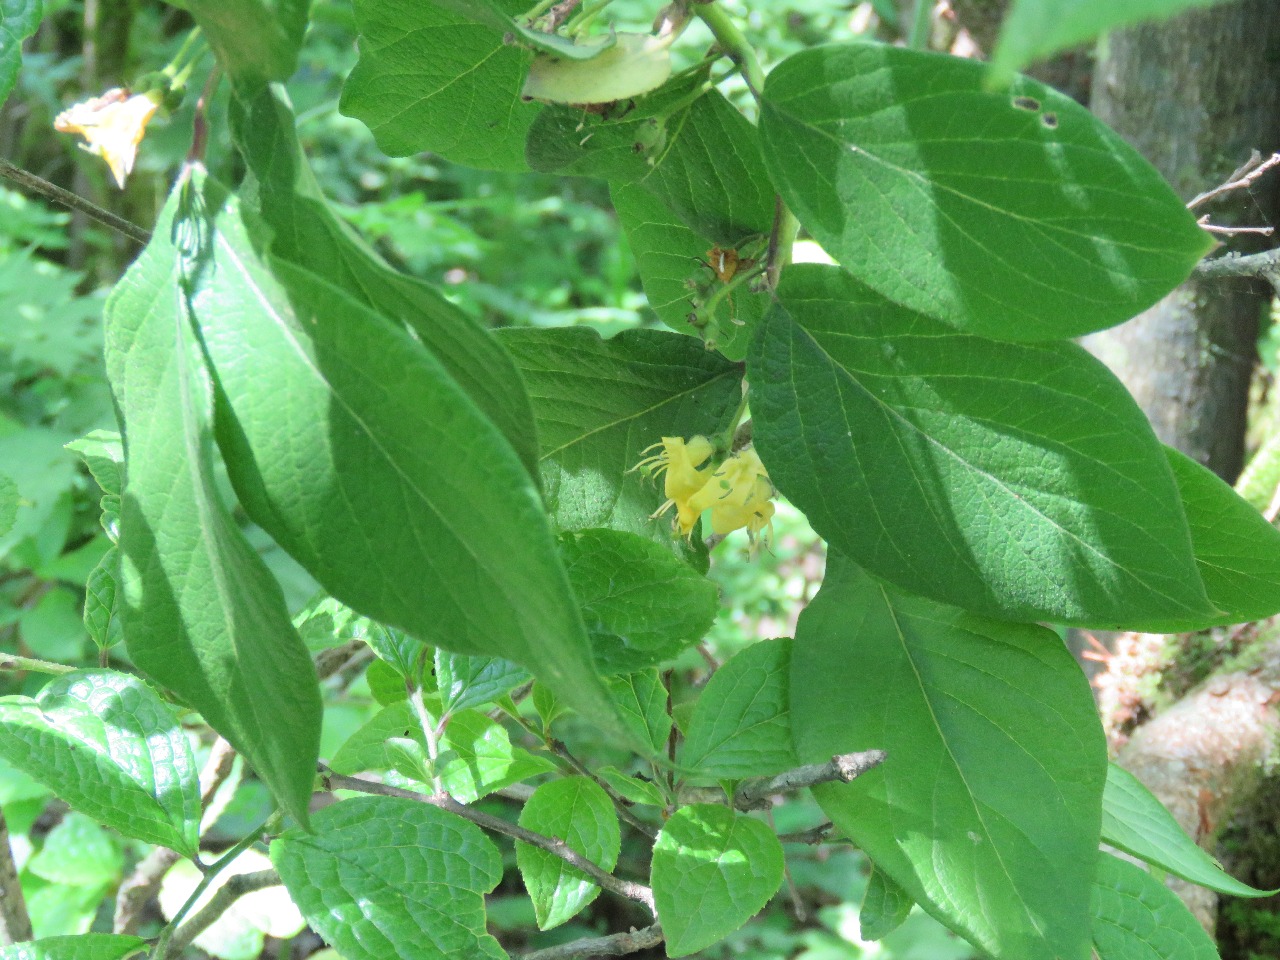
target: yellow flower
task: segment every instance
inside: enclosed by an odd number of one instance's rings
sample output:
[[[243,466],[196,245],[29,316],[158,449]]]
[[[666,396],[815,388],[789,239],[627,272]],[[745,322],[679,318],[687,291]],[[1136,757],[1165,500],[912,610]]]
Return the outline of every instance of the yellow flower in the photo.
[[[150,94],[130,95],[126,89],[115,88],[100,96],[74,105],[56,116],[53,127],[60,132],[79,134],[86,140],[81,148],[101,157],[106,161],[117,184],[122,189],[134,165],[138,147],[145,133],[146,126],[156,111],[159,101]]]
[[[689,537],[702,510],[690,511],[689,501],[706,483],[713,471],[707,462],[714,452],[714,444],[705,436],[694,436],[687,441],[677,437],[663,437],[661,443],[653,445],[641,453],[647,453],[660,447],[662,452],[641,461],[634,469],[650,470],[655,477],[665,472],[664,491],[667,499],[652,516],[656,518],[675,505],[677,513],[675,526],[681,535]]]
[[[745,527],[751,539],[770,526],[775,509],[772,500],[774,490],[764,466],[754,448],[747,448],[729,457],[717,468],[703,488],[689,500],[689,509],[697,516],[707,509],[711,510],[712,533],[723,535]]]
[[[712,532],[720,536],[745,527],[752,542],[758,533],[770,527],[775,508],[772,499],[774,491],[763,463],[752,447],[730,456],[713,468],[709,461],[715,451],[714,444],[706,437],[696,436],[687,440],[668,436],[644,452],[661,448],[661,452],[642,461],[635,469],[649,469],[655,477],[665,471],[665,491],[667,499],[652,516],[659,517],[674,506],[676,510],[675,529],[682,536],[689,537],[701,514],[710,509]]]

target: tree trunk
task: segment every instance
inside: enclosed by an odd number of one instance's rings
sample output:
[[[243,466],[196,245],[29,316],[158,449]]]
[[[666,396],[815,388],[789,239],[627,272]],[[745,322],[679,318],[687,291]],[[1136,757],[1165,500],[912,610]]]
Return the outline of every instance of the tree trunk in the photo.
[[[1255,148],[1267,155],[1280,147],[1280,21],[1270,0],[1248,0],[1113,34],[1095,68],[1092,109],[1154,164],[1184,199],[1225,181]],[[1260,315],[1269,301],[1269,289],[1253,280],[1191,280],[1141,316],[1120,327],[1089,336],[1083,343],[1117,373],[1144,409],[1162,441],[1186,453],[1231,483],[1242,468],[1246,411]],[[1276,176],[1209,209],[1214,223],[1267,224],[1272,217]]]

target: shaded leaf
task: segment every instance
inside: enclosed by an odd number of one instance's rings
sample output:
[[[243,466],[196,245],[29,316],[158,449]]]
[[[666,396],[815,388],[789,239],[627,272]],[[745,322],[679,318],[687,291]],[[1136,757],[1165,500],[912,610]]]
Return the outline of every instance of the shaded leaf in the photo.
[[[603,766],[593,772],[613,790],[615,794],[632,803],[663,808],[667,805],[664,797],[657,785],[650,781],[626,775],[613,766]]]
[[[669,521],[649,518],[663,500],[661,488],[631,469],[640,461],[642,451],[665,436],[711,435],[723,429],[741,399],[741,368],[704,349],[697,339],[651,330],[631,330],[605,341],[586,327],[538,330],[502,330],[500,339],[515,359],[532,399],[541,449],[542,478],[547,504],[557,526],[563,531],[605,527],[644,535],[660,543],[674,544]]]
[[[502,31],[421,0],[359,0],[355,4],[361,58],[344,85],[340,106],[343,113],[367,124],[385,154],[403,156],[427,150],[460,164],[498,170],[523,170],[526,133],[541,107],[521,101],[521,89],[533,55],[518,47],[505,45]],[[523,0],[500,0],[499,7],[504,13],[516,14],[528,6]]]
[[[383,960],[390,955],[410,960],[454,960],[459,957],[505,960],[506,954],[485,930],[484,896],[501,881],[502,869],[499,851],[477,826],[432,806],[398,798],[362,797],[336,803],[313,816],[314,833],[290,830],[271,844],[271,857],[293,899],[316,932],[349,960]]]
[[[864,940],[876,941],[885,937],[900,927],[911,912],[914,902],[908,893],[887,874],[873,866],[859,913],[859,937]]]
[[[232,114],[235,135],[255,181],[250,186],[259,211],[271,229],[271,252],[331,281],[356,301],[404,327],[431,352],[452,379],[503,434],[529,470],[536,475],[537,443],[530,403],[514,364],[493,335],[426,283],[390,268],[333,210],[322,195],[297,139],[294,117],[280,89],[273,86],[249,101],[234,100]]]
[[[16,482],[6,474],[0,474],[0,536],[7,534],[12,528],[16,519],[20,496]]]
[[[648,669],[625,676],[608,678],[606,682],[612,699],[633,737],[651,745],[655,753],[664,751],[672,728],[672,721],[667,709],[668,693],[657,670]]]
[[[519,825],[542,835],[560,839],[570,848],[607,872],[614,870],[620,849],[620,828],[612,803],[605,791],[587,777],[568,777],[542,784],[520,810]],[[544,931],[560,925],[581,911],[598,896],[601,889],[579,870],[553,854],[540,848],[516,842],[517,863],[526,888],[533,902],[538,928]]]
[[[246,89],[267,80],[287,80],[297,68],[297,56],[307,24],[310,0],[175,0],[175,4],[190,11],[216,53],[219,61],[231,78]]]
[[[665,937],[668,957],[686,956],[707,947],[738,929],[760,911],[778,889],[783,877],[784,856],[780,842],[766,824],[718,805],[700,804],[681,807],[667,820],[654,847],[651,880],[659,918]]]
[[[1087,954],[1089,893],[1099,837],[1099,816],[1106,764],[1105,745],[1088,682],[1058,637],[1042,627],[988,620],[884,587],[832,551],[821,592],[800,616],[792,661],[792,724],[799,761],[815,763],[851,749],[885,749],[888,760],[849,784],[822,784],[813,790],[826,815],[922,907],[998,960],[1055,960]]]
[[[91,638],[100,650],[106,650],[116,645],[123,637],[117,598],[120,572],[119,556],[116,548],[112,547],[106,552],[90,574],[87,582],[83,617],[85,627]]]
[[[41,0],[3,0],[0,4],[0,103],[4,102],[13,88],[22,62],[21,49],[23,41],[34,33],[40,24],[43,14]]]
[[[332,595],[357,611],[433,645],[516,660],[559,689],[565,700],[606,726],[611,722],[602,684],[595,672],[588,641],[534,483],[512,448],[420,343],[319,276],[276,258],[260,259],[234,198],[210,203],[206,216],[218,218],[211,268],[194,297],[194,314],[220,390],[219,437],[233,482],[249,514]]]
[[[492,702],[529,679],[529,673],[515,664],[501,658],[468,656],[453,653],[437,648],[434,658],[438,691],[445,711],[449,712],[470,707],[478,707]]]
[[[737,778],[775,775],[796,765],[789,715],[791,642],[789,638],[760,641],[738,652],[714,673],[698,698],[680,755],[681,766],[697,769],[700,775],[718,778]]]
[[[749,358],[755,444],[776,486],[802,509],[819,534],[875,574],[902,588],[1001,618],[1137,628],[1156,621],[1210,622],[1216,614],[1204,595],[1180,499],[1161,448],[1131,396],[1103,365],[1074,344],[1011,344],[971,337],[888,302],[835,267],[806,263],[788,269]]]
[[[207,266],[211,240],[200,212],[205,183],[198,172],[178,185],[145,252],[117,285],[107,305],[106,354],[108,374],[126,438],[127,478],[122,506],[120,544],[123,629],[129,654],[138,666],[187,701],[246,758],[286,810],[305,824],[315,768],[322,711],[313,663],[289,621],[281,589],[220,500],[215,486],[211,431],[213,393],[189,321],[192,276]]]
[[[605,674],[631,673],[663,662],[702,638],[713,624],[719,609],[719,592],[716,585],[672,555],[669,550],[639,535],[615,530],[595,529],[562,534],[559,543],[573,592],[580,602],[598,669]]]
[[[715,248],[713,242],[690,229],[658,198],[640,185],[611,183],[610,190],[613,205],[631,248],[649,304],[665,324],[680,333],[695,334],[689,320],[696,306],[704,308],[723,286],[705,264]],[[767,292],[752,293],[749,286],[742,286],[716,301],[705,337],[706,343],[731,360],[744,360],[750,338],[772,299]]]
[[[850,272],[891,300],[970,332],[1008,340],[1060,339],[1108,327],[1138,314],[1180,283],[1213,243],[1154,168],[1081,105],[1030,79],[1019,78],[1003,93],[983,90],[989,69],[978,61],[924,53],[882,44],[859,43],[815,48],[793,55],[771,71],[764,91],[760,130],[767,163],[780,193],[815,239]]]
[[[0,756],[54,791],[73,808],[132,837],[172,848],[186,856],[195,855],[200,808],[198,774],[188,740],[170,708],[140,679],[124,674],[102,670],[73,672],[52,679],[34,699],[19,696],[0,698]]]
[[[1140,868],[1107,854],[1098,857],[1097,873],[1092,896],[1092,941],[1099,960],[1217,960],[1218,952],[1208,934],[1175,893]]]
[[[1135,776],[1113,762],[1108,768],[1102,811],[1102,839],[1118,849],[1153,864],[1190,882],[1227,895],[1243,897],[1265,897],[1280,892],[1258,890],[1228,875],[1212,857],[1189,837],[1165,807]]]

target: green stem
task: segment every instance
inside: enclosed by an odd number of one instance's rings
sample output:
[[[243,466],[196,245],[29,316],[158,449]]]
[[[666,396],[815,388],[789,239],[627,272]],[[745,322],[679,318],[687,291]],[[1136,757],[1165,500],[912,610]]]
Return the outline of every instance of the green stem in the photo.
[[[423,733],[428,755],[432,765],[433,785],[437,794],[443,793],[443,785],[436,768],[439,755],[439,740],[442,730],[432,722],[432,718],[426,708],[421,686],[415,686],[410,697],[411,704]],[[444,721],[443,716],[441,720],[441,727]]]
[[[800,225],[796,217],[778,195],[775,199],[775,217],[769,243],[765,269],[767,286],[771,290],[776,290],[782,268],[791,262],[793,247]]]
[[[0,671],[23,671],[59,675],[72,672],[78,668],[36,659],[10,654],[2,654],[0,658]]]
[[[203,53],[204,49],[198,49],[193,57],[192,51],[201,37],[201,31],[198,26],[193,28],[172,60],[161,72],[173,81],[185,67],[185,72],[189,76],[191,68]]]
[[[711,31],[721,49],[738,67],[753,95],[759,101],[765,80],[764,73],[754,51],[731,17],[718,2],[696,4],[693,10]]]
[[[266,833],[273,832],[278,829],[282,818],[281,814],[273,812],[256,831],[252,831],[210,866],[204,869],[202,878],[182,906],[163,929],[151,954],[152,960],[166,960],[170,940],[181,922],[190,910],[223,869],[231,863],[242,853],[255,843]]]
[[[927,50],[931,33],[933,0],[916,0],[915,12],[908,43],[909,48],[915,50]]]
[[[597,0],[596,4],[588,1],[566,25],[564,31],[567,36],[575,37],[587,29],[612,0]]]

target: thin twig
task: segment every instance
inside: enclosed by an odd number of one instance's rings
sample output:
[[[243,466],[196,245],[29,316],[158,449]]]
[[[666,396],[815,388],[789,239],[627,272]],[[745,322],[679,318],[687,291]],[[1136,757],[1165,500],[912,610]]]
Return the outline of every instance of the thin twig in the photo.
[[[1278,516],[1280,516],[1280,485],[1277,486],[1266,509],[1263,514],[1264,518],[1270,523],[1274,524]]]
[[[461,804],[446,794],[423,794],[364,779],[337,774],[320,764],[319,771],[328,789],[343,789],[372,794],[401,798],[429,804],[458,816],[491,831],[545,850],[586,874],[602,888],[643,905],[656,916],[652,890],[647,886],[615,877],[572,849],[562,840],[548,837]]]
[[[834,828],[834,824],[828,821],[806,830],[785,834],[780,834],[778,838],[781,843],[798,843],[810,845],[817,845],[827,842],[830,833]]]
[[[587,938],[521,955],[520,960],[586,960],[584,958],[621,956],[659,945],[665,939],[659,925],[655,924],[649,927],[599,938]]]
[[[0,671],[16,671],[42,673],[57,675],[73,672],[76,668],[47,661],[10,654],[0,655]]]
[[[185,923],[176,930],[168,943],[165,955],[155,960],[161,960],[178,954],[193,942],[195,938],[215,922],[241,897],[253,892],[273,886],[281,885],[282,881],[276,870],[269,869],[250,873],[232,875],[219,887],[206,904]]]
[[[1249,159],[1239,168],[1230,175],[1226,182],[1196,196],[1186,204],[1188,209],[1194,209],[1198,206],[1225,193],[1250,186],[1265,173],[1280,163],[1280,153],[1275,153],[1264,161],[1258,151],[1253,150]]]
[[[801,766],[773,777],[747,781],[735,792],[734,805],[737,809],[745,811],[767,807],[773,794],[789,792],[822,783],[839,781],[847,783],[882,763],[887,756],[883,750],[869,750],[835,756],[827,763]]]
[[[1208,222],[1207,214],[1197,220],[1197,224],[1205,231],[1214,234],[1225,236],[1253,235],[1270,236],[1274,233],[1274,228],[1269,226],[1247,227],[1236,227],[1217,225]]]
[[[8,829],[2,811],[0,811],[0,946],[6,947],[33,939],[33,932],[16,865],[13,859]]]
[[[38,193],[73,210],[79,211],[144,246],[150,241],[151,233],[86,199],[4,160],[0,160],[0,176],[12,181],[27,189]]]
[[[1258,253],[1247,255],[1228,253],[1218,257],[1201,261],[1195,268],[1194,273],[1197,277],[1210,278],[1235,277],[1264,279],[1280,290],[1280,247]]]

